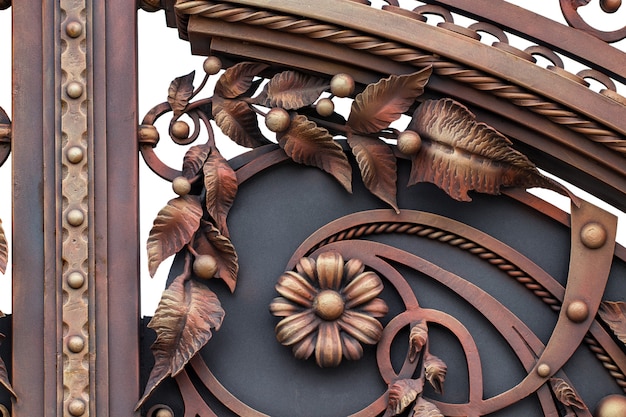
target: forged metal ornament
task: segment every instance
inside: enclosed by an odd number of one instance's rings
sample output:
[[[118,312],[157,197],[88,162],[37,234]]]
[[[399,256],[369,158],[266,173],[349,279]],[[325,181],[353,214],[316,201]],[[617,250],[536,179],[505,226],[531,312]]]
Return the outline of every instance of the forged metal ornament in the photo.
[[[505,136],[478,120],[465,106],[449,98],[417,102],[433,70],[430,66],[409,75],[393,75],[365,87],[354,98],[347,118],[335,112],[333,98],[354,94],[354,79],[345,73],[327,80],[289,70],[273,74],[269,65],[245,61],[226,69],[217,81],[213,97],[192,101],[215,72],[216,57],[209,57],[205,63],[206,74],[198,90],[193,87],[193,72],[172,81],[167,102],[155,107],[145,116],[138,133],[142,153],[151,169],[172,182],[176,197],[158,214],[148,240],[150,271],[153,275],[161,262],[176,252],[185,258],[184,270],[166,290],[149,327],[155,329],[158,339],[152,347],[156,362],[138,409],[166,377],[175,376],[180,385],[188,384],[184,368],[189,362],[205,382],[215,379],[196,356],[227,317],[216,294],[210,288],[210,278],[221,278],[234,293],[238,278],[238,258],[227,227],[228,214],[236,199],[239,185],[258,170],[287,159],[321,169],[340,183],[348,192],[352,191],[352,167],[342,147],[334,138],[345,136],[367,190],[394,209],[398,221],[402,216],[396,201],[397,157],[411,158],[412,167],[408,185],[431,181],[457,201],[470,201],[469,191],[499,195],[503,187],[547,187],[571,198],[573,211],[594,211],[561,185],[543,176],[526,156],[515,150]],[[271,303],[272,314],[283,318],[276,327],[277,340],[292,347],[295,357],[305,359],[315,354],[317,364],[322,367],[338,366],[343,358],[358,359],[364,354],[361,344],[378,344],[378,352],[385,352],[401,326],[412,324],[408,361],[398,374],[383,361],[378,365],[389,388],[384,401],[370,405],[367,416],[386,411],[386,415],[398,415],[411,406],[413,415],[422,416],[461,413],[494,412],[536,391],[556,374],[580,343],[598,308],[601,292],[596,288],[589,303],[575,298],[590,291],[583,277],[589,265],[582,267],[576,258],[563,304],[574,307],[564,309],[553,338],[543,352],[538,341],[526,340],[538,361],[525,364],[529,377],[510,390],[489,400],[473,396],[466,405],[432,403],[422,397],[422,388],[426,382],[442,393],[448,366],[429,351],[427,322],[449,325],[464,345],[473,343],[457,323],[434,312],[421,310],[408,294],[403,295],[408,310],[392,320],[385,330],[377,319],[387,314],[387,304],[377,297],[382,290],[382,281],[372,272],[363,272],[363,265],[373,266],[379,262],[369,257],[370,246],[361,254],[342,246],[331,252],[303,253],[288,266],[297,270],[282,275],[275,289],[282,295]],[[177,144],[190,144],[200,136],[202,122],[208,133],[207,143],[189,147],[180,172],[165,165],[153,153],[159,139],[154,122],[170,110],[173,115],[168,133]],[[239,145],[259,149],[258,156],[268,153],[267,159],[241,171],[234,170],[219,153],[210,124],[211,117],[224,133]],[[565,382],[552,384],[556,396],[568,406],[578,404]],[[392,129],[389,124],[415,108],[405,132]],[[258,125],[263,121],[274,134],[279,150],[264,150],[274,139],[265,137]],[[231,394],[210,382],[221,398],[231,398]],[[187,114],[194,123],[193,130],[179,118]],[[232,405],[246,410],[245,415],[262,415],[242,405]],[[614,238],[606,225],[606,242]],[[477,358],[468,356],[468,362],[480,363]],[[351,260],[344,265],[342,255]],[[418,263],[407,263],[418,270]],[[421,371],[413,375],[419,363]]]
[[[301,259],[296,266],[297,272],[288,271],[280,277],[276,289],[282,296],[274,299],[270,305],[270,310],[273,315],[284,318],[276,325],[276,336],[279,342],[286,346],[292,346],[294,356],[299,359],[308,359],[314,352],[317,364],[321,367],[334,367],[339,365],[344,357],[349,360],[359,360],[363,354],[362,344],[376,345],[382,334],[382,326],[376,318],[384,317],[388,311],[386,303],[380,298],[375,298],[383,291],[383,283],[373,271],[364,272],[364,264],[359,260],[354,258],[345,263],[340,254],[330,252],[320,253],[317,259],[307,258]]]
[[[5,162],[10,152],[11,134],[11,122],[5,111],[0,106],[0,166]],[[2,226],[2,222],[0,219],[0,273],[5,274],[8,264],[8,244],[4,230]],[[13,389],[9,380],[9,376],[4,362],[2,358],[0,358],[0,383],[12,396],[16,397],[16,394]],[[5,336],[4,334],[0,333],[0,344]],[[0,317],[5,317],[4,313],[0,312]]]

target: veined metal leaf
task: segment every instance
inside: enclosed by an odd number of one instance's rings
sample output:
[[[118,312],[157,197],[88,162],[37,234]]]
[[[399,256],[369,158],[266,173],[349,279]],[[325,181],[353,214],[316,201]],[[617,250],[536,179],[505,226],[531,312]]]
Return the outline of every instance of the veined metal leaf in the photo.
[[[154,222],[147,241],[148,264],[150,276],[153,276],[161,262],[181,249],[189,242],[199,226],[202,215],[202,207],[196,196],[187,195],[170,200],[164,208],[160,210]]]
[[[238,97],[248,91],[252,85],[254,77],[258,75],[264,70],[270,66],[262,63],[245,62],[241,62],[225,70],[224,72],[217,82],[214,91],[216,95],[225,98],[230,99]]]
[[[183,113],[188,104],[190,98],[191,98],[194,89],[193,82],[195,75],[195,71],[193,71],[185,76],[177,77],[172,81],[168,90],[168,96],[167,100],[173,112],[174,116],[177,116]]]
[[[609,327],[620,341],[624,344],[626,344],[626,303],[620,302],[603,301],[598,312],[601,318]]]
[[[13,397],[18,398],[12,387],[10,383],[8,373],[4,362],[0,357],[0,383]],[[4,341],[5,335],[0,333],[0,342]],[[4,314],[0,312],[0,317],[4,317]]]
[[[200,254],[205,254],[213,256],[216,260],[217,264],[217,270],[214,277],[222,279],[233,293],[235,290],[239,268],[238,261],[238,256],[233,245],[229,238],[221,234],[219,230],[214,225],[209,222],[202,220],[201,225],[202,233],[194,240],[194,249]]]
[[[154,316],[147,326],[156,331],[157,337],[151,348],[155,358],[155,364],[152,370],[143,396],[137,405],[138,409],[158,385],[169,375],[176,376],[193,356],[205,345],[212,336],[212,329],[219,330],[225,314],[217,297],[207,286],[190,279],[183,274],[177,277],[164,292]]]
[[[427,401],[420,397],[417,401],[409,417],[444,417],[440,410],[433,404]]]
[[[437,393],[443,394],[443,384],[444,384],[447,372],[447,366],[444,361],[436,356],[431,354],[427,354],[424,359],[425,376]]]
[[[396,200],[397,188],[397,167],[396,158],[391,148],[385,143],[379,139],[355,134],[349,134],[347,138],[358,165],[365,185],[370,192],[391,206],[398,214],[399,211]]]
[[[206,204],[207,210],[216,223],[217,227],[222,234],[227,237],[229,236],[226,220],[231,207],[235,199],[238,187],[236,174],[227,162],[215,148],[207,159],[203,167],[206,192]]]
[[[351,167],[340,145],[335,142],[330,134],[326,129],[319,127],[313,122],[301,115],[296,115],[291,121],[290,127],[284,132],[278,135],[279,144],[291,159],[298,163],[319,168],[335,177],[348,192],[352,192],[352,174]]]
[[[428,340],[428,328],[427,324],[424,320],[420,320],[411,327],[409,338],[409,358],[410,362],[414,362],[418,357],[423,348],[426,344]]]
[[[224,134],[239,145],[249,148],[254,148],[269,143],[259,128],[257,115],[249,106],[246,102],[239,100],[230,100],[215,96],[213,100],[212,108],[212,112],[215,122]]]
[[[194,177],[199,173],[203,166],[207,158],[211,151],[211,148],[209,144],[204,144],[200,145],[192,146],[186,153],[183,160],[182,175],[188,179],[192,179]]]
[[[5,274],[8,263],[8,245],[3,227],[2,226],[2,222],[0,219],[0,273]]]
[[[432,67],[428,67],[415,73],[406,75],[393,75],[378,82],[367,86],[364,91],[355,97],[347,123],[350,128],[356,132],[363,133],[374,133],[386,128],[397,119],[413,105],[417,97],[422,94],[432,72]]]
[[[587,409],[584,403],[571,386],[567,382],[560,378],[551,378],[550,383],[555,396],[563,405],[577,408],[583,410]]]
[[[471,190],[492,194],[499,194],[502,186],[511,186],[527,188],[542,187],[550,189],[570,197],[577,205],[579,200],[568,191],[565,187],[542,175],[526,156],[512,148],[509,140],[490,126],[476,121],[474,115],[463,105],[451,99],[427,100],[416,110],[408,129],[418,132],[422,140],[422,148],[413,158],[412,168],[409,181],[409,186],[421,182],[431,182],[443,189],[454,199],[462,201],[472,201],[467,193]]]
[[[294,71],[284,71],[274,76],[265,87],[263,91],[255,101],[256,103],[269,107],[280,107],[287,110],[297,109],[306,106],[310,105],[318,99],[321,93],[329,87],[329,82],[323,79]]]
[[[418,396],[422,393],[423,387],[423,381],[420,379],[404,379],[395,382],[389,386],[388,393],[388,400],[387,413],[384,415],[389,415],[393,416],[401,414],[409,405],[415,401]]]

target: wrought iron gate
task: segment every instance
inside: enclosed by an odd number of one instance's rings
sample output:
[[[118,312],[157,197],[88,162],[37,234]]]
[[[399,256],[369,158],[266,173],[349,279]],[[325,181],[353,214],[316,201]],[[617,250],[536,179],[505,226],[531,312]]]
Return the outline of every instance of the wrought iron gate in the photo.
[[[1,324],[10,341],[2,346],[0,373],[2,414],[16,416],[398,416],[626,416],[626,249],[615,243],[617,219],[538,170],[538,166],[626,211],[626,101],[615,86],[626,83],[626,55],[610,45],[626,37],[626,28],[604,33],[588,25],[578,12],[588,1],[559,1],[569,26],[560,25],[511,4],[496,0],[429,0],[421,2],[325,0],[142,1],[140,7],[150,11],[165,9],[168,22],[197,54],[207,56],[202,68],[182,68],[163,100],[144,115],[137,114],[136,3],[119,0],[0,1],[13,15],[13,109],[11,117],[0,111],[0,159],[13,158],[13,247],[9,259],[0,238],[0,268],[11,262],[14,285],[13,314]],[[138,181],[139,153],[155,174],[172,182],[172,198],[155,218],[147,243],[148,265],[140,265]],[[152,319],[139,318],[139,269],[153,274],[168,257],[175,257],[158,309]],[[571,199],[570,216],[524,190],[538,186]],[[165,139],[188,148],[178,167],[160,159],[156,149]],[[229,140],[252,150],[228,161],[219,152]],[[562,61],[563,55],[587,67],[573,74]],[[620,1],[599,1],[605,13],[618,12]],[[521,50],[511,39],[515,36],[533,44]],[[535,63],[539,55],[552,63],[545,68]],[[589,79],[604,86],[599,92],[589,88]],[[165,132],[157,129],[157,120],[167,120]]]

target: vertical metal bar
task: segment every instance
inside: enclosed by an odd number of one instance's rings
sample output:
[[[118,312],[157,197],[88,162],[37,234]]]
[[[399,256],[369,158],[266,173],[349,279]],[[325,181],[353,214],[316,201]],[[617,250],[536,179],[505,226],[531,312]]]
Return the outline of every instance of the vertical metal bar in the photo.
[[[92,1],[94,39],[99,39],[94,45],[94,97],[98,99],[94,104],[95,145],[94,178],[96,229],[95,247],[96,265],[95,295],[98,357],[96,363],[97,382],[104,377],[103,372],[107,372],[108,383],[96,386],[98,398],[108,398],[108,404],[98,401],[97,416],[130,416],[139,397],[139,253],[138,188],[137,103],[136,3],[123,0]]]
[[[56,264],[57,253],[54,215],[56,185],[54,179],[55,83],[54,10],[52,1],[23,0],[12,6],[13,20],[13,222],[14,227],[12,264],[14,288],[13,293],[13,384],[19,399],[14,404],[14,416],[57,415],[58,385],[57,359],[58,345],[58,322]]]
[[[134,2],[116,0],[104,2],[91,0],[23,0],[13,6],[14,39],[13,224],[14,333],[13,382],[18,398],[14,403],[13,416],[131,416],[139,394],[138,192],[138,156],[136,138],[136,6]]]

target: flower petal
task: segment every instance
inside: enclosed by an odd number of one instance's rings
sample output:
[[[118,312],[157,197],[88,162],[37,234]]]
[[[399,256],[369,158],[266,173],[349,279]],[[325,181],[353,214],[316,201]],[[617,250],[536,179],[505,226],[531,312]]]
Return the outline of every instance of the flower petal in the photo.
[[[339,365],[342,359],[342,343],[338,326],[337,326],[336,322],[324,322],[320,323],[317,341],[315,351],[317,364],[321,367],[335,367]]]
[[[364,265],[362,261],[356,258],[354,258],[347,261],[345,265],[344,270],[345,278],[346,282],[350,282],[352,279],[360,274],[364,272]]]
[[[313,313],[309,310],[300,313],[292,315],[280,321],[275,328],[277,340],[284,345],[289,346],[298,342],[315,330],[318,327],[321,320]]]
[[[279,294],[288,299],[305,307],[310,307],[313,300],[318,291],[303,277],[297,273],[292,271],[287,271],[281,275],[275,288]]]
[[[296,269],[299,274],[305,277],[308,277],[312,282],[316,282],[316,263],[314,259],[306,257],[300,259],[296,265]]]
[[[376,298],[366,303],[358,306],[358,311],[367,314],[372,317],[379,317],[377,318],[384,317],[388,312],[388,307],[385,301],[380,298]]]
[[[384,287],[381,280],[378,275],[371,271],[363,272],[355,278],[344,288],[343,292],[346,298],[346,307],[350,308],[357,306],[373,299],[381,293]]]
[[[346,359],[351,360],[357,360],[361,358],[363,354],[363,349],[360,343],[350,335],[344,333],[341,335],[343,350],[343,354]]]
[[[306,337],[292,346],[293,353],[296,358],[306,360],[311,356],[314,351],[316,343],[317,337],[317,333],[313,332],[306,336]]]
[[[322,289],[329,289],[338,290],[341,284],[343,273],[343,269],[344,265],[342,256],[338,253],[334,252],[324,252],[317,257],[317,271],[319,283]]]
[[[361,342],[367,344],[376,344],[379,340],[382,334],[383,328],[380,322],[373,318],[365,314],[353,311],[346,311],[337,322],[343,331],[352,336]]]
[[[274,316],[281,317],[286,317],[298,313],[302,311],[302,307],[294,304],[289,300],[283,297],[275,297],[270,304],[270,311]]]

